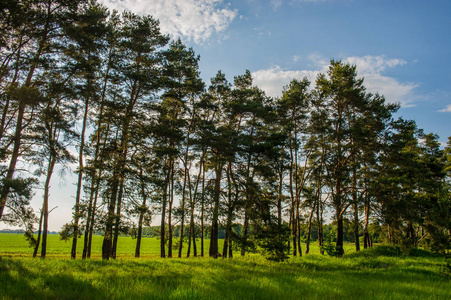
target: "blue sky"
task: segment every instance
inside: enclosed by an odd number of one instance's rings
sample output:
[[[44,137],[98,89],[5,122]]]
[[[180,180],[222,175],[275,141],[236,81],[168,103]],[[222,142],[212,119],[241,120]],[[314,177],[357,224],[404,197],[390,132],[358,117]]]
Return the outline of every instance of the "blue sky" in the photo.
[[[253,73],[256,84],[272,96],[280,96],[283,87],[293,78],[301,78],[306,75],[313,82],[319,72],[324,72],[330,59],[342,60],[357,65],[359,75],[365,77],[365,84],[370,92],[383,94],[389,102],[400,102],[402,107],[397,115],[417,121],[418,126],[426,131],[439,134],[441,142],[445,143],[451,134],[451,60],[450,56],[451,42],[451,1],[399,0],[236,0],[227,1],[218,0],[100,0],[109,7],[120,10],[127,9],[139,14],[150,14],[160,20],[162,31],[174,37],[180,37],[201,56],[200,67],[202,78],[207,82],[221,69],[231,80],[248,69]]]
[[[243,74],[247,68],[253,73],[255,84],[272,96],[280,96],[283,87],[293,79],[306,76],[313,82],[318,73],[326,70],[330,59],[342,60],[357,65],[359,75],[365,77],[365,85],[369,91],[384,94],[388,102],[400,102],[402,107],[397,115],[417,121],[418,126],[426,131],[439,134],[441,143],[445,143],[451,132],[451,1],[416,0],[232,0],[98,0],[112,9],[129,10],[139,14],[150,14],[160,20],[162,31],[175,38],[180,37],[201,56],[200,69],[202,78],[208,83],[218,70],[222,70],[231,82],[235,75]],[[76,176],[68,173],[63,179],[55,173],[52,185],[50,207],[59,206],[49,217],[49,229],[57,231],[69,220],[74,202]],[[39,191],[31,202],[37,211],[42,204],[42,195]]]

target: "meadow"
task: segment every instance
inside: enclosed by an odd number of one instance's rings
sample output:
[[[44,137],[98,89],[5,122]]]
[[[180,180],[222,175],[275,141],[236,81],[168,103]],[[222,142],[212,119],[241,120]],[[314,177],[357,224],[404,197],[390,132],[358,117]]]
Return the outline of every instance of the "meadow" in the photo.
[[[119,244],[119,259],[108,261],[100,260],[101,237],[95,237],[94,258],[89,260],[73,260],[69,258],[70,242],[58,241],[58,236],[51,236],[49,243],[49,257],[43,260],[31,258],[31,251],[21,235],[7,234],[0,234],[0,299],[197,299],[335,299],[339,298],[352,299],[450,299],[451,289],[449,261],[443,257],[435,256],[425,251],[417,251],[414,256],[403,256],[393,248],[386,246],[380,246],[356,253],[352,249],[352,245],[347,245],[346,254],[343,258],[336,258],[318,254],[316,244],[312,248],[312,254],[294,257],[283,263],[268,262],[261,255],[253,254],[242,257],[238,255],[232,259],[213,259],[196,257],[164,259],[158,258],[158,240],[152,238],[144,239],[142,251],[145,258],[136,259],[132,257],[135,241],[130,238],[123,237]]]

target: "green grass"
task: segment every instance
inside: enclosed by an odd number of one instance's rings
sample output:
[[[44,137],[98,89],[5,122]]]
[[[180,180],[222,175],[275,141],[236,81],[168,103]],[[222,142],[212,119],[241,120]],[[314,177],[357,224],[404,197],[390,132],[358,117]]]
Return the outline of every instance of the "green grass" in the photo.
[[[0,233],[0,256],[31,256],[33,251],[30,247],[22,234],[8,233]],[[70,256],[72,241],[64,241],[60,240],[59,235],[54,234],[48,235],[47,250],[47,257],[59,257],[63,258]],[[148,238],[146,237],[142,239],[141,248],[141,258],[155,258],[160,256],[160,240],[156,238]],[[136,244],[136,240],[129,237],[119,236],[117,254],[118,258],[130,258],[134,257]],[[100,258],[103,239],[103,236],[93,236],[92,255],[93,258]],[[319,247],[317,243],[311,243],[310,248],[310,253],[315,254],[319,253]],[[83,246],[83,238],[78,240],[77,255],[81,257]],[[354,252],[354,244],[344,244],[345,253],[350,253]],[[204,251],[208,254],[209,244],[209,239],[204,239]],[[219,239],[219,248],[221,254],[222,252],[223,240]],[[197,241],[197,249],[199,255],[200,253],[200,238]],[[186,257],[187,244],[185,242],[183,253]],[[173,257],[178,256],[178,250],[173,250]],[[305,252],[305,244],[302,244],[302,251]],[[191,248],[191,254],[194,252]]]
[[[58,241],[57,237],[52,237],[51,256],[44,260],[31,258],[26,243],[15,246],[14,238],[0,235],[0,299],[263,299],[450,299],[451,291],[450,272],[446,259],[423,252],[416,256],[402,256],[395,248],[383,246],[355,253],[352,249],[352,245],[347,245],[346,254],[342,259],[317,254],[317,245],[312,245],[311,254],[292,258],[283,263],[269,262],[259,255],[236,256],[232,259],[186,258],[161,259],[156,257],[158,240],[152,239],[142,241],[147,258],[136,259],[126,253],[134,249],[134,240],[122,240],[121,259],[106,261],[96,258],[89,260],[70,260],[67,250],[71,244]],[[14,256],[15,249],[24,255]],[[97,241],[100,245],[102,238],[96,236]],[[95,253],[100,254],[100,246]]]
[[[156,299],[334,299],[340,298],[349,299],[448,299],[451,294],[450,279],[443,274],[444,258],[353,257],[335,258],[317,255],[310,255],[299,258],[292,258],[286,263],[271,263],[256,254],[242,258],[224,259],[193,258],[189,259],[123,259],[111,261],[93,260],[48,259],[44,260],[20,257],[9,257],[0,259],[0,297],[4,299],[26,298],[35,299],[139,299],[143,298]]]
[[[0,233],[0,256],[31,256],[33,251],[30,247],[22,234],[4,233]],[[61,241],[58,235],[53,234],[48,236],[47,249],[47,257],[59,257],[63,258],[71,255],[72,240],[68,241]],[[141,258],[152,258],[160,256],[160,240],[156,238],[146,238],[148,237],[142,239],[141,248]],[[118,241],[117,258],[130,258],[134,257],[136,245],[136,239],[121,236]],[[92,247],[92,258],[100,258],[103,239],[103,236],[93,236]],[[77,255],[81,257],[83,246],[83,238],[78,240]],[[209,240],[205,239],[204,244],[204,248],[208,253]],[[197,242],[197,250],[200,255],[200,238]],[[219,245],[222,253],[223,240],[219,240]],[[187,245],[185,242],[183,254],[186,256]],[[173,251],[173,255],[174,257],[178,255],[178,249]],[[193,252],[191,248],[191,256]]]

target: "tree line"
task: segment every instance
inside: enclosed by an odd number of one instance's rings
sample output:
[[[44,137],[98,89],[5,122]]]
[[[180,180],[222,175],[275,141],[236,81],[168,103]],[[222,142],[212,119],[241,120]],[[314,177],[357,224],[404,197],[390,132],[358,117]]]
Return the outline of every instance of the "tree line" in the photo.
[[[200,77],[198,56],[179,39],[174,41],[160,32],[158,19],[126,12],[110,11],[95,1],[79,0],[7,0],[0,4],[1,31],[0,42],[0,99],[2,107],[0,133],[0,221],[26,228],[26,235],[34,249],[34,256],[46,257],[49,211],[50,182],[57,165],[77,174],[75,201],[72,220],[63,227],[62,237],[72,240],[71,258],[76,258],[77,247],[83,247],[82,258],[90,258],[93,232],[103,232],[102,255],[104,259],[115,258],[119,234],[132,231],[137,239],[135,256],[139,258],[143,228],[149,225],[153,216],[161,219],[159,231],[161,257],[200,255],[232,257],[235,249],[242,255],[259,247],[275,261],[308,252],[313,229],[321,246],[325,247],[323,229],[330,216],[336,232],[332,249],[336,255],[343,255],[344,223],[352,224],[356,250],[361,250],[359,238],[363,233],[363,248],[372,246],[371,224],[378,224],[389,242],[410,247],[421,244],[442,252],[450,248],[451,212],[450,188],[451,140],[443,151],[435,134],[425,134],[413,121],[393,117],[400,105],[387,103],[382,95],[368,93],[354,66],[332,59],[327,72],[318,76],[314,85],[306,79],[293,79],[278,98],[269,97],[254,84],[250,71],[234,77],[231,83],[220,70],[207,86]],[[34,212],[28,204],[37,187],[43,188],[43,203],[39,212]],[[218,249],[219,229],[225,232],[223,249]],[[205,250],[204,241],[207,231],[210,241],[209,248]],[[179,238],[172,236],[176,226]],[[38,236],[32,233],[38,225]]]

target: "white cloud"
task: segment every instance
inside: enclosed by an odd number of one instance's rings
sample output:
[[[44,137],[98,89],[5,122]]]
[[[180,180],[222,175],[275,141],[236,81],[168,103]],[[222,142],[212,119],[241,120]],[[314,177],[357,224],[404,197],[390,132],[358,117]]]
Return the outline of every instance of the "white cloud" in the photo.
[[[451,104],[450,104],[448,105],[443,109],[439,110],[437,111],[439,112],[451,112]]]
[[[283,70],[279,65],[274,67],[266,70],[260,70],[252,73],[253,78],[255,84],[265,91],[267,95],[273,97],[277,97],[281,96],[282,92],[284,86],[288,85],[293,79],[301,79],[307,77],[309,81],[314,82],[319,71],[289,71]]]
[[[407,107],[412,106],[413,95],[414,89],[419,85],[412,83],[401,83],[394,78],[386,76],[382,74],[386,69],[407,65],[406,61],[399,59],[387,59],[383,56],[365,56],[363,57],[349,57],[343,60],[343,62],[358,66],[357,67],[358,76],[365,79],[364,84],[368,91],[372,93],[378,93],[384,96],[388,102],[400,102],[402,106]]]
[[[115,9],[119,11],[127,10],[142,15],[151,15],[160,20],[160,26],[163,33],[170,34],[174,37],[182,37],[199,42],[207,40],[214,32],[220,32],[226,29],[237,15],[237,10],[233,10],[226,6],[222,5],[223,0],[150,0],[125,0],[121,1],[117,0],[100,0],[100,2],[111,9]]]
[[[416,84],[408,83],[401,83],[394,78],[382,75],[383,71],[387,69],[405,65],[405,61],[398,59],[387,59],[382,56],[367,56],[363,57],[350,57],[343,60],[343,62],[352,64],[357,66],[358,77],[365,77],[364,85],[370,93],[378,93],[384,96],[388,102],[400,102],[403,107],[412,106],[412,100]],[[321,56],[317,54],[313,54],[308,57],[312,61],[313,70],[285,70],[278,66],[273,67],[269,69],[253,72],[254,82],[270,96],[276,97],[281,95],[284,86],[288,85],[292,79],[302,79],[305,75],[312,83],[312,88],[314,87],[314,83],[318,74],[327,72],[329,62]]]
[[[348,57],[343,61],[352,65],[357,65],[359,73],[366,74],[377,74],[383,72],[387,68],[392,68],[398,66],[406,65],[406,61],[398,59],[387,59],[383,56],[366,56],[362,57]]]

